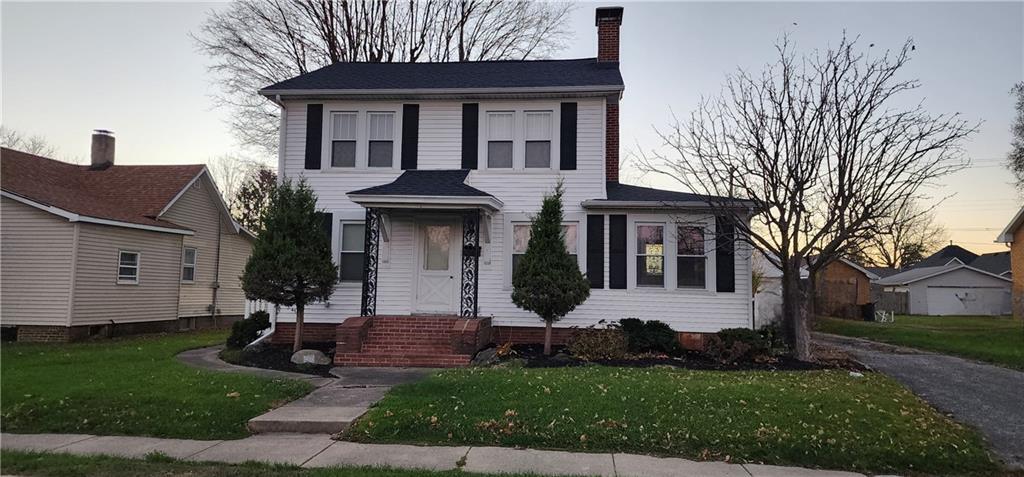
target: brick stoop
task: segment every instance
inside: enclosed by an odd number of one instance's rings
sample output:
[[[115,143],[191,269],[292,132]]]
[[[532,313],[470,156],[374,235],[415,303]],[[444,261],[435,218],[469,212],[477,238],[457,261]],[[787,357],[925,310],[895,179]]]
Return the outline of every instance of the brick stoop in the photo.
[[[338,366],[423,367],[455,367],[468,366],[474,354],[491,342],[491,332],[490,318],[465,318],[454,316],[413,316],[389,316],[351,317],[336,328],[337,343],[334,364]]]

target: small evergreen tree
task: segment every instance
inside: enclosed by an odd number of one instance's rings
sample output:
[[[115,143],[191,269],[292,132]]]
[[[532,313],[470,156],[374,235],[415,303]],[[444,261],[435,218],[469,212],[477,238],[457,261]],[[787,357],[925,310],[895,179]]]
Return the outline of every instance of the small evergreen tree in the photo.
[[[304,307],[308,304],[329,299],[338,279],[338,269],[332,260],[330,241],[325,233],[320,215],[316,213],[316,196],[304,181],[300,181],[296,187],[288,181],[272,189],[269,204],[262,217],[263,226],[256,240],[242,277],[242,286],[248,299],[264,300],[277,305],[292,306],[296,308],[295,336],[293,351],[302,349],[303,337]]]
[[[512,278],[513,289],[512,300],[519,308],[536,313],[545,323],[544,354],[551,355],[551,343],[552,325],[585,301],[590,295],[589,283],[580,271],[577,261],[568,253],[561,230],[563,186],[559,181],[553,194],[545,196],[540,213],[532,220],[531,235],[525,255],[520,259]]]

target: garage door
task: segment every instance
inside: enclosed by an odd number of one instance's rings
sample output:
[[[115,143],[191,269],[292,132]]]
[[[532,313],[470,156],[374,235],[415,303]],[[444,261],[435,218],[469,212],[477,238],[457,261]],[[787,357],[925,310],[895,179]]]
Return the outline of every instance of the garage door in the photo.
[[[928,315],[1001,315],[1010,313],[1010,293],[1008,288],[1002,287],[935,287],[929,286],[927,291]]]

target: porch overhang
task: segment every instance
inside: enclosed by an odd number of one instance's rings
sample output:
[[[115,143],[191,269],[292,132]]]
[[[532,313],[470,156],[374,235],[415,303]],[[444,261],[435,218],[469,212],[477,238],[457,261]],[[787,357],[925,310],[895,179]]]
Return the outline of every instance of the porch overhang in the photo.
[[[471,210],[482,210],[488,212],[494,212],[500,210],[503,204],[501,200],[492,196],[443,196],[421,195],[389,195],[348,193],[348,197],[353,202],[367,208],[388,209],[420,209],[460,211]]]

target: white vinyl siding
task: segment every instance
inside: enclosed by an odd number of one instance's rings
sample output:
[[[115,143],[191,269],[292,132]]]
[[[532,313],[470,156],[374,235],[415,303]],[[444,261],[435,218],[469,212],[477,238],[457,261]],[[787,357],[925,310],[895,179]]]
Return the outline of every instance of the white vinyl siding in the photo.
[[[64,325],[68,324],[74,257],[75,225],[65,219],[5,197],[0,200],[0,216],[2,220],[0,227],[0,305],[0,325]]]
[[[511,301],[508,281],[511,268],[512,222],[526,222],[539,211],[544,194],[551,192],[561,178],[565,189],[563,199],[565,220],[578,223],[578,261],[586,264],[586,213],[628,213],[621,211],[584,211],[579,204],[584,200],[605,198],[604,141],[605,102],[603,98],[570,99],[578,103],[577,142],[577,170],[557,170],[559,119],[557,100],[491,101],[419,100],[418,169],[461,169],[462,102],[476,102],[480,105],[478,169],[470,172],[466,183],[493,195],[503,202],[502,210],[490,215],[489,241],[482,241],[479,282],[479,309],[481,316],[492,316],[494,326],[542,326],[535,315],[517,308]],[[751,326],[749,251],[737,244],[736,293],[714,293],[714,281],[708,281],[709,290],[655,288],[593,289],[588,300],[555,325],[559,327],[588,326],[601,321],[632,317],[663,320],[678,331],[713,332],[723,328]],[[289,179],[303,177],[318,194],[318,208],[334,214],[335,221],[364,221],[365,209],[349,200],[345,192],[390,183],[403,172],[397,169],[342,171],[304,169],[305,105],[313,101],[286,102],[286,136],[282,174]],[[487,169],[486,111],[531,111],[552,111],[552,169]],[[377,283],[377,314],[408,314],[413,311],[411,291],[415,287],[417,247],[415,218],[423,212],[396,212],[387,215],[387,241],[382,238]],[[312,323],[337,323],[359,314],[361,288],[338,285],[327,306],[317,303],[306,308],[306,321]],[[629,211],[628,230],[639,220],[669,224],[704,220],[705,214],[665,213],[640,216]],[[324,101],[325,111],[380,110],[392,109],[387,104],[369,101]],[[333,228],[333,256],[340,257],[341,227]],[[293,321],[294,310],[282,309],[280,321]],[[608,222],[605,216],[604,257],[608,256]],[[666,248],[669,261],[675,263],[674,242]],[[714,269],[713,252],[708,254],[707,268]],[[401,123],[400,112],[396,117],[396,129]],[[604,283],[608,283],[606,259]],[[323,156],[329,161],[327,146]],[[674,284],[675,275],[666,277]]]

